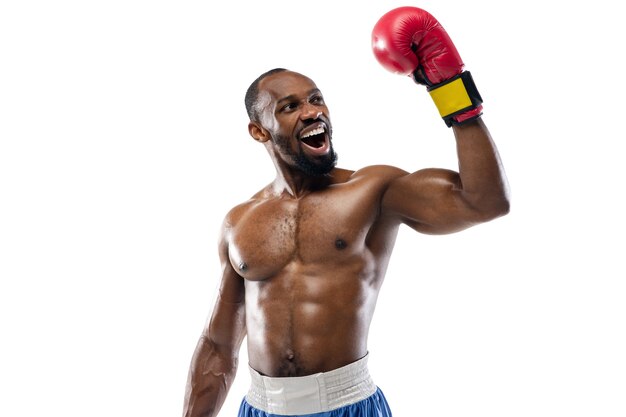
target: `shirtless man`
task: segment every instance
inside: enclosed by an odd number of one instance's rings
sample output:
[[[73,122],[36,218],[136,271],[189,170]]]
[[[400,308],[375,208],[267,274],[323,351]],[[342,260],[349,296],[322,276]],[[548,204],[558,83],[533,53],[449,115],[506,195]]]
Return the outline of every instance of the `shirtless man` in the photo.
[[[241,417],[315,414],[319,416],[391,416],[385,397],[367,373],[368,331],[399,227],[404,224],[419,232],[431,234],[452,233],[506,214],[509,206],[506,181],[495,146],[481,117],[482,105],[473,97],[469,108],[442,115],[455,134],[460,170],[426,169],[411,173],[389,166],[371,166],[355,171],[336,168],[329,111],[321,93],[312,80],[298,73],[277,68],[260,76],[250,87],[246,96],[250,135],[266,148],[276,168],[275,181],[226,214],[218,248],[223,271],[218,298],[192,358],[185,399],[184,416],[217,416],[237,371],[239,347],[246,336],[252,385],[240,408]],[[462,79],[469,95],[478,96],[452,43],[433,17],[418,8],[399,8],[382,18],[374,32],[376,55],[384,66],[398,73],[398,61],[418,81],[446,89],[445,79]],[[394,28],[398,18],[412,18],[412,34],[428,29],[427,40],[404,40],[413,60],[408,62],[404,52],[387,48],[384,37],[398,38],[407,31]],[[441,90],[443,98],[432,97],[443,114],[458,92]],[[440,45],[435,53],[419,48],[424,43]],[[442,54],[446,73],[440,74]]]

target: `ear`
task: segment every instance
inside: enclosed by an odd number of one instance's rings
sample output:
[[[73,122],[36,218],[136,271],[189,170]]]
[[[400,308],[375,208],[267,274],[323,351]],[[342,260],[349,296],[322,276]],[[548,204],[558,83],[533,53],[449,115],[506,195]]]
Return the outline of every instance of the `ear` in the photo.
[[[266,142],[271,139],[269,132],[264,128],[257,122],[251,121],[248,126],[249,135],[257,141],[262,143]]]

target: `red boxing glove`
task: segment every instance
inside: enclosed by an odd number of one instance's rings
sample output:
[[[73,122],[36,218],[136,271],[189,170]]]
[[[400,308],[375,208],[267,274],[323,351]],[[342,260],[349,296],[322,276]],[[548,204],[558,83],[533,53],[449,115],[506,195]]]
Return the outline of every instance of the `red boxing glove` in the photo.
[[[430,13],[415,7],[401,7],[392,10],[381,17],[374,27],[372,34],[372,48],[377,61],[389,71],[403,75],[410,75],[418,83],[426,85],[442,117],[448,126],[477,118],[482,114],[482,99],[476,88],[470,73],[463,70],[464,65],[458,52],[444,28]]]

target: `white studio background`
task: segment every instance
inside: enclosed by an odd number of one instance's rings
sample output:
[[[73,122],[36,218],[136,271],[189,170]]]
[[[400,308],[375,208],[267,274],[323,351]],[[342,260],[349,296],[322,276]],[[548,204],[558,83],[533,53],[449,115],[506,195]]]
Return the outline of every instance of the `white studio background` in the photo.
[[[397,416],[626,416],[626,361],[623,174],[623,109],[624,30],[620,12],[606,1],[589,2],[395,1],[366,1],[347,5],[337,1],[202,2],[198,1],[5,1],[0,8],[0,416],[179,416],[190,357],[212,304],[220,272],[215,246],[224,213],[273,179],[273,168],[264,150],[247,136],[243,96],[249,83],[268,68],[285,67],[307,74],[319,84],[330,107],[341,166],[353,169],[370,164],[388,164],[411,170],[433,166],[456,169],[452,132],[444,126],[424,89],[379,67],[370,50],[370,32],[380,15],[398,6],[414,5],[432,12],[448,30],[485,98],[485,119],[499,147],[512,187],[512,212],[505,218],[450,236],[424,236],[402,229],[380,298],[369,341],[371,371]],[[233,417],[248,386],[245,343],[239,373],[221,415]]]

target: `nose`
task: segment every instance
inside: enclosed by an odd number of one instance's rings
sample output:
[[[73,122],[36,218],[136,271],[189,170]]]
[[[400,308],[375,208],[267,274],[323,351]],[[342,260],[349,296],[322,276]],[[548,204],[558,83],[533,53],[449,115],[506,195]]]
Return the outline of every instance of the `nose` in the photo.
[[[301,116],[302,121],[303,120],[318,119],[322,114],[322,112],[319,107],[314,105],[310,103],[305,103],[302,109]]]

